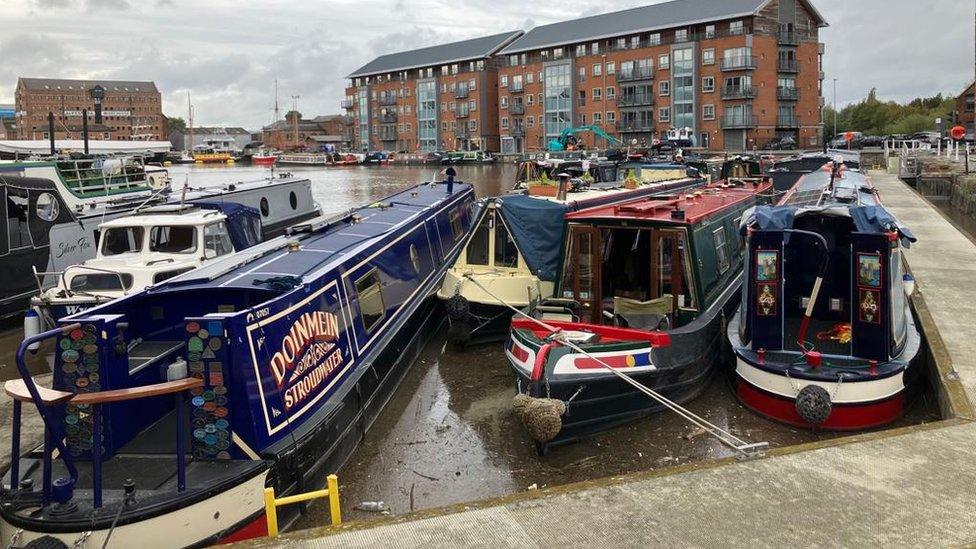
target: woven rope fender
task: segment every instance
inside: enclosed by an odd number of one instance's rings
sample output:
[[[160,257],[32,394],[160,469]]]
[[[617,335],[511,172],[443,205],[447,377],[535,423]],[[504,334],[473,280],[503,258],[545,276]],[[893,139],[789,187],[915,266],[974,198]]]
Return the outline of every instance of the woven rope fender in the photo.
[[[795,405],[798,413],[802,419],[815,426],[823,423],[830,415],[832,407],[829,393],[822,387],[815,385],[807,385],[800,390],[797,396]]]
[[[566,406],[564,402],[558,399],[534,398],[524,394],[517,394],[513,401],[513,408],[532,438],[540,443],[545,443],[554,439],[562,429],[561,416],[565,414]]]
[[[445,306],[448,314],[451,319],[458,320],[463,320],[467,318],[470,308],[468,300],[464,297],[457,293],[456,293],[446,301]]]

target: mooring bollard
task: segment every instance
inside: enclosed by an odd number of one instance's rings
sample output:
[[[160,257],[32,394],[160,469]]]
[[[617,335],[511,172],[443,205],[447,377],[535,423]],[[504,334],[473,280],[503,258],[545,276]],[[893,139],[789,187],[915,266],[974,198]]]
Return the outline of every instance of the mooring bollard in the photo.
[[[264,498],[268,536],[277,537],[279,533],[277,515],[277,507],[285,505],[323,498],[328,498],[329,502],[331,525],[337,525],[342,523],[339,496],[338,478],[333,474],[327,477],[327,488],[280,498],[276,498],[274,488],[270,487],[264,489]]]

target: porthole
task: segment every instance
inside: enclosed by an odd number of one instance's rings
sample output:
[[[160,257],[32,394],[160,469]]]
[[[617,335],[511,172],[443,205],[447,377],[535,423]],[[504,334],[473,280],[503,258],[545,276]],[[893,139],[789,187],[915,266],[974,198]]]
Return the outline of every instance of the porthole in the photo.
[[[290,205],[293,210],[297,210],[298,205],[298,201],[296,193],[294,191],[290,191],[289,199]]]
[[[263,217],[267,217],[269,215],[270,211],[269,205],[268,201],[266,197],[262,197],[260,201],[260,211]]]
[[[59,214],[59,203],[57,199],[53,194],[46,192],[39,194],[36,201],[36,215],[43,220],[50,222],[56,220]]]

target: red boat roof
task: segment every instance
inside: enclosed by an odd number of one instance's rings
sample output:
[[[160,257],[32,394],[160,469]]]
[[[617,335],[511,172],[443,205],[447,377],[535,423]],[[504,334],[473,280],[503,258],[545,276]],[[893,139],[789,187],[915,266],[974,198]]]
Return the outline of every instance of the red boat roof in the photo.
[[[564,215],[567,221],[581,221],[601,219],[655,221],[673,224],[693,224],[706,217],[741,202],[751,200],[759,193],[769,192],[772,188],[772,183],[765,180],[758,185],[728,186],[723,183],[717,183],[696,189],[685,194],[642,198],[613,205],[602,206],[585,209]],[[677,210],[683,212],[683,217],[671,214]]]

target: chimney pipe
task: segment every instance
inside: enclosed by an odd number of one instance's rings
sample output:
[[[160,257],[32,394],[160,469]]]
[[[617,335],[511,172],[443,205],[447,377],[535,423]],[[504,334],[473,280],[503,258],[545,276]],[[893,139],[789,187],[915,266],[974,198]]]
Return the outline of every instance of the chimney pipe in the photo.
[[[89,153],[89,129],[87,116],[88,112],[87,109],[83,109],[82,112],[83,141],[84,141],[84,154],[87,156]]]
[[[55,137],[55,133],[54,117],[53,112],[49,111],[48,116],[49,139],[50,145],[50,155],[56,155]]]

